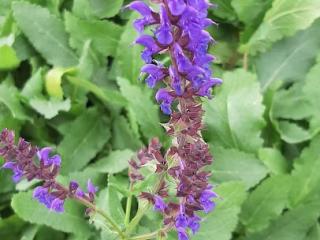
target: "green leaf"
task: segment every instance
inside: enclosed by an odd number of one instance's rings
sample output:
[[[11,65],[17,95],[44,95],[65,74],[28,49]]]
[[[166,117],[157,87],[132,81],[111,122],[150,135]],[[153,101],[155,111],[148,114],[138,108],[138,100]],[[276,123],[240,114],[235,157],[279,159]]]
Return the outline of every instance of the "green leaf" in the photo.
[[[281,153],[278,149],[268,148],[261,148],[258,153],[259,157],[266,166],[267,166],[271,173],[275,174],[275,175],[288,173],[289,168],[288,161],[288,160],[283,157]]]
[[[120,87],[120,90],[123,96],[127,99],[128,103],[128,107],[131,111],[137,121],[140,125],[142,131],[146,137],[150,138],[155,137],[160,137],[164,135],[160,126],[160,121],[159,117],[158,106],[152,103],[150,95],[152,91],[143,91],[140,87],[132,85],[129,81],[123,78],[117,78],[117,81]]]
[[[294,34],[299,30],[305,29],[309,27],[316,18],[320,17],[320,2],[317,0],[274,0],[271,8],[266,14],[262,23],[257,30],[252,36],[248,42],[241,47],[241,51],[249,52],[255,54],[259,51],[264,51],[271,46],[272,43],[285,37],[290,36]]]
[[[295,162],[294,167],[294,171],[291,173],[294,178],[294,186],[290,193],[290,206],[292,207],[296,206],[300,204],[307,198],[311,195],[314,195],[318,193],[320,189],[319,187],[320,175],[318,171],[320,167],[319,145],[320,143],[320,134],[311,141],[310,146],[304,149],[301,155]]]
[[[104,55],[109,55],[114,56],[117,48],[122,29],[121,27],[109,21],[84,20],[80,19],[66,11],[65,15],[65,23],[67,31],[71,34],[70,42],[71,46],[75,48],[81,53],[83,46],[87,40],[91,39],[92,41],[93,48],[100,53]]]
[[[127,104],[127,100],[116,90],[106,89],[99,86],[87,80],[76,77],[68,76],[67,79],[70,82],[74,85],[83,88],[83,89],[93,93],[98,98],[104,102],[108,104],[113,104],[119,106],[126,106]]]
[[[49,11],[45,8],[25,2],[14,2],[12,6],[13,10],[14,16],[19,26],[23,32],[28,38],[29,40],[41,55],[46,59],[48,63],[58,66],[64,67],[76,65],[78,61],[78,58],[68,45],[68,39],[67,34],[64,29],[62,21],[49,13]]]
[[[0,85],[0,103],[3,103],[10,111],[13,117],[20,120],[30,120],[30,119],[26,114],[24,109],[20,103],[19,98],[19,94],[18,89],[14,86],[4,82]]]
[[[7,45],[2,45],[4,46],[0,46],[0,54],[1,58],[0,59],[0,70],[10,70],[15,68],[19,66],[20,62],[20,61],[17,56],[15,50],[11,47]]]
[[[263,182],[250,194],[248,198],[245,202],[243,206],[242,212],[240,217],[242,222],[246,227],[249,232],[254,232],[259,231],[265,228],[269,225],[270,221],[281,215],[281,213],[286,206],[288,202],[288,194],[292,184],[292,180],[289,175],[280,175],[269,178]]]
[[[137,34],[135,30],[132,26],[133,22],[137,17],[137,14],[132,14],[130,20],[126,25],[124,31],[121,36],[118,46],[115,58],[115,69],[117,76],[119,76],[128,79],[132,83],[138,83],[140,73],[140,69],[144,64],[141,59],[140,54],[142,50],[142,47],[138,45],[132,45],[136,38],[137,38]]]
[[[24,232],[20,240],[33,240],[35,237],[38,231],[39,227],[37,225],[33,225],[29,227],[24,231]]]
[[[320,112],[317,105],[311,103],[312,98],[309,99],[308,92],[304,93],[302,83],[295,83],[291,88],[278,91],[273,98],[272,105],[270,111],[270,118],[276,129],[280,134],[282,139],[290,143],[297,143],[311,139],[314,136],[320,131]],[[318,82],[313,82],[316,84],[311,86],[311,90],[309,91],[314,91],[312,88],[317,86]],[[303,122],[307,122],[307,124],[303,124]]]
[[[117,173],[122,171],[128,167],[128,163],[130,159],[136,154],[132,151],[127,149],[125,150],[117,150],[112,152],[107,156],[99,159],[93,164],[89,166],[90,168],[95,169],[99,172],[104,173]]]
[[[211,0],[212,3],[217,5],[217,8],[213,9],[212,11],[214,14],[216,16],[223,19],[227,19],[229,21],[235,21],[237,17],[235,13],[235,11],[231,4],[232,0]]]
[[[264,107],[262,104],[262,98],[256,78],[254,74],[239,69],[232,72],[226,72],[223,77],[224,82],[213,100],[207,101],[204,102],[205,115],[204,119],[206,124],[207,130],[206,134],[210,142],[215,146],[222,146],[228,148],[233,148],[247,152],[255,152],[262,146],[261,131],[265,124],[262,116],[264,111]]]
[[[254,186],[266,176],[267,172],[266,168],[259,159],[257,159],[254,155],[243,152],[236,149],[227,149],[220,147],[213,147],[211,144],[212,153],[215,159],[215,160],[211,167],[212,171],[212,176],[211,178],[214,182],[221,183],[228,181],[232,181],[241,180],[245,185],[247,189],[248,189]]]
[[[135,150],[137,150],[143,146],[139,138],[133,131],[130,127],[130,126],[126,118],[122,116],[117,116],[113,122],[112,131],[112,139],[111,139],[113,147],[116,149],[124,149],[129,148]]]
[[[44,98],[40,97],[36,97],[31,99],[30,99],[29,103],[32,108],[42,115],[47,119],[51,119],[59,114],[60,111],[64,111],[68,112],[71,108],[71,103],[70,99],[67,99],[63,101],[52,98],[53,99],[48,100]]]
[[[311,27],[306,30],[298,32],[295,36],[285,39],[274,44],[271,49],[258,57],[255,63],[257,70],[259,80],[264,91],[276,81],[282,80],[283,81],[296,81],[304,79],[306,74],[314,62],[320,48],[320,21],[316,21]]]
[[[89,109],[77,118],[73,123],[65,134],[63,139],[58,146],[57,152],[63,157],[61,173],[64,174],[79,170],[83,168],[91,160],[95,157],[97,153],[101,150],[104,144],[109,140],[110,136],[110,131],[108,127],[108,122],[105,117],[101,116],[97,109]]]
[[[30,77],[32,78],[28,79],[23,88],[20,94],[30,100],[33,97],[41,95],[43,89],[42,68],[40,68]]]
[[[241,183],[237,182],[232,182],[228,183],[225,183],[217,187],[216,191],[222,199],[218,201],[216,209],[209,214],[203,217],[203,220],[199,232],[192,238],[196,240],[210,239],[214,236],[215,239],[224,240],[228,240],[232,238],[232,233],[235,229],[237,225],[238,221],[238,215],[240,212],[240,207],[246,196],[244,187]]]
[[[48,71],[45,78],[45,84],[46,90],[49,96],[52,97],[57,98],[55,99],[62,100],[63,98],[63,90],[61,86],[62,79],[63,75],[69,72],[74,72],[75,69],[73,68],[66,68],[56,67],[58,68],[54,68]]]
[[[288,211],[283,215],[275,220],[268,228],[262,231],[248,236],[245,240],[300,240],[304,238],[306,234],[308,229],[313,225],[320,214],[319,210],[320,208],[320,202],[318,198],[317,200],[302,205],[290,211]]]
[[[12,207],[19,217],[31,223],[49,226],[57,230],[69,233],[75,233],[85,237],[91,234],[91,230],[87,222],[83,217],[83,208],[79,208],[74,202],[66,201],[65,206],[65,212],[60,214],[50,211],[44,206],[32,198],[32,191],[28,192],[22,192],[15,194],[13,198],[11,203]]]
[[[89,0],[91,7],[95,15],[100,18],[110,18],[115,16],[116,15],[117,15],[121,8],[123,3],[123,0]]]
[[[316,223],[311,229],[307,236],[303,239],[306,240],[319,240],[320,238],[320,228],[319,223]]]

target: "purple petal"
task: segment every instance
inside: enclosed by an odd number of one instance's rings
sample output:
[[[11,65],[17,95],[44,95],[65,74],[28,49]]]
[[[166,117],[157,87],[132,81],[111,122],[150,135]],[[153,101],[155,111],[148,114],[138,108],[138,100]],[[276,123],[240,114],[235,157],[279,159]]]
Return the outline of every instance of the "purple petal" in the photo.
[[[60,198],[55,198],[52,202],[50,208],[50,210],[52,210],[58,213],[60,213],[64,212],[64,200],[58,199]]]
[[[147,16],[151,15],[151,10],[149,6],[145,3],[141,1],[134,1],[128,5],[126,6],[132,10],[134,10],[138,12],[143,16]]]
[[[98,188],[94,186],[91,180],[89,179],[87,183],[87,188],[88,192],[94,195],[98,190]]]
[[[182,14],[186,8],[186,5],[184,0],[168,0],[168,4],[170,11],[172,15],[177,16]]]
[[[164,6],[161,6],[160,13],[160,26],[155,33],[156,37],[160,43],[164,45],[168,45],[172,43],[173,39],[173,35],[172,35],[170,23],[166,10]]]
[[[181,240],[189,240],[189,238],[185,230],[183,229],[178,229],[178,239]]]
[[[15,168],[16,164],[15,162],[7,162],[3,164],[2,168],[7,169],[12,169],[13,170]]]
[[[165,212],[164,211],[166,207],[166,205],[163,199],[159,196],[155,195],[154,198],[155,203],[154,205],[154,209],[161,212]]]
[[[188,220],[185,214],[180,213],[176,218],[175,221],[175,226],[178,228],[186,228],[188,225]]]
[[[56,166],[61,166],[61,157],[58,155],[54,155],[54,156],[50,158],[50,164],[52,164]]]
[[[172,66],[170,66],[169,69],[169,73],[172,81],[171,84],[172,87],[175,91],[177,95],[181,96],[183,92],[182,93],[181,82],[180,76],[176,69]]]
[[[48,160],[49,156],[50,152],[51,154],[52,148],[48,147],[44,147],[46,148],[43,148],[37,152],[37,155],[39,160],[44,162],[45,164]]]

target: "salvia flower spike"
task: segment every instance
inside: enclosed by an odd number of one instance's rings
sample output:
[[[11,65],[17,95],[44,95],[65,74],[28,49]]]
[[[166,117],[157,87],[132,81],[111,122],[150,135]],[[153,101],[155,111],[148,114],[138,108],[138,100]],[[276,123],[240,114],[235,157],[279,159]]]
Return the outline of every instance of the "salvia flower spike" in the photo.
[[[197,212],[209,213],[215,206],[214,199],[217,195],[208,181],[211,173],[204,169],[212,163],[212,157],[209,152],[208,146],[203,140],[201,135],[203,110],[201,104],[201,97],[211,98],[211,89],[223,82],[219,79],[212,77],[211,63],[216,58],[208,53],[208,46],[215,41],[205,29],[215,23],[207,17],[208,9],[213,6],[206,0],[158,0],[152,2],[159,3],[158,13],[142,1],[135,1],[128,5],[130,9],[139,12],[142,17],[133,22],[139,34],[135,43],[141,45],[145,48],[141,53],[141,57],[147,64],[141,68],[141,73],[146,75],[145,80],[149,88],[158,88],[155,97],[163,113],[170,116],[169,122],[164,125],[168,135],[172,136],[174,142],[165,155],[161,154],[159,141],[153,138],[148,148],[142,149],[138,154],[138,159],[130,161],[129,175],[132,183],[143,179],[140,169],[149,162],[153,160],[156,165],[156,171],[161,177],[165,174],[173,179],[176,184],[176,201],[172,201],[172,196],[168,197],[167,185],[163,176],[154,192],[142,192],[140,197],[146,199],[154,206],[154,210],[160,212],[164,218],[165,229],[176,229],[179,240],[186,240],[199,230],[201,219]],[[170,57],[170,63],[166,67],[158,61],[160,55],[166,55]],[[143,30],[150,27],[153,36],[146,35]]]
[[[12,179],[16,184],[24,178],[25,178],[29,181],[36,179],[41,181],[42,185],[35,188],[33,192],[33,198],[37,200],[42,204],[52,211],[60,213],[64,211],[64,203],[67,198],[71,198],[86,203],[93,203],[97,189],[89,179],[88,181],[88,193],[86,193],[80,189],[79,184],[75,181],[71,181],[68,188],[66,188],[57,182],[56,178],[59,173],[61,165],[61,157],[58,155],[52,155],[52,148],[48,147],[45,147],[41,149],[33,146],[22,138],[21,137],[16,145],[14,132],[4,128],[0,135],[0,156],[4,158],[5,162],[2,166],[2,168],[12,170]]]

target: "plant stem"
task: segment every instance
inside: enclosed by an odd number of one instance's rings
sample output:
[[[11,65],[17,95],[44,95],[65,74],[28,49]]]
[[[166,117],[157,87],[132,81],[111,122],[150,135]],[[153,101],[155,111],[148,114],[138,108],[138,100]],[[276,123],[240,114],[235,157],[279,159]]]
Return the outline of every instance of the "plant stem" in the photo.
[[[113,230],[118,234],[121,239],[125,240],[126,238],[125,234],[122,231],[114,221],[109,217],[107,213],[106,213],[102,210],[96,207],[95,205],[88,201],[82,198],[74,198],[74,199],[91,209],[93,209],[94,212],[97,213],[103,217],[110,225]]]
[[[244,70],[248,70],[248,54],[246,51],[243,56],[243,66]]]
[[[157,237],[162,233],[165,233],[169,231],[171,227],[169,226],[166,227],[158,230],[157,231],[145,234],[136,236],[129,238],[129,240],[144,240],[153,239]]]
[[[135,228],[139,223],[141,219],[144,215],[146,211],[150,208],[150,206],[149,202],[145,202],[143,206],[140,209],[140,206],[136,215],[128,225],[126,229],[125,235],[126,234],[128,237],[130,234]],[[155,193],[158,191],[161,185],[161,183],[164,179],[165,175],[165,173],[162,173],[160,176],[158,184],[155,187],[153,191]]]
[[[131,213],[132,199],[132,195],[130,194],[127,199],[126,206],[125,221],[125,226],[127,227],[129,225]],[[129,191],[132,192],[133,190],[133,183],[131,182],[130,184]]]

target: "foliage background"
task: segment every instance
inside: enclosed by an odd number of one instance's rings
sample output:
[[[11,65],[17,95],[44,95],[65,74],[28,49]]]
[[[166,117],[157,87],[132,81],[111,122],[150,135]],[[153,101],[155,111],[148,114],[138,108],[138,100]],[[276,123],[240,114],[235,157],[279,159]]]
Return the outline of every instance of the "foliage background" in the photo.
[[[212,182],[218,184],[216,188],[221,197],[218,201],[216,210],[206,217],[199,233],[193,239],[240,240],[320,240],[319,218],[320,214],[320,110],[319,106],[320,84],[320,0],[215,0],[219,7],[210,11],[210,17],[219,23],[218,27],[210,29],[218,43],[209,50],[218,58],[214,67],[216,76],[224,78],[224,84],[216,90],[214,99],[210,101],[204,100],[206,129],[203,134],[210,145],[215,161],[212,167]],[[153,93],[139,79],[140,47],[131,45],[136,35],[131,23],[135,15],[120,9],[130,1],[116,0],[0,0],[0,129],[5,127],[15,129],[18,134],[41,146],[54,146],[63,158],[62,174],[59,178],[63,183],[74,178],[84,185],[87,178],[91,178],[100,188],[98,204],[109,212],[119,224],[123,223],[123,207],[127,193],[127,160],[153,136],[158,136],[166,146],[168,141],[159,122],[168,120],[159,111],[152,97]],[[32,199],[28,189],[37,183],[22,182],[14,186],[7,171],[0,171],[0,239],[8,240],[55,239],[81,240],[92,239],[114,239],[112,233],[102,230],[101,223],[97,218],[91,226],[83,217],[83,208],[72,202],[68,202],[66,213],[59,215],[49,212]],[[157,224],[159,215],[151,213],[144,218],[138,232],[151,231]]]

